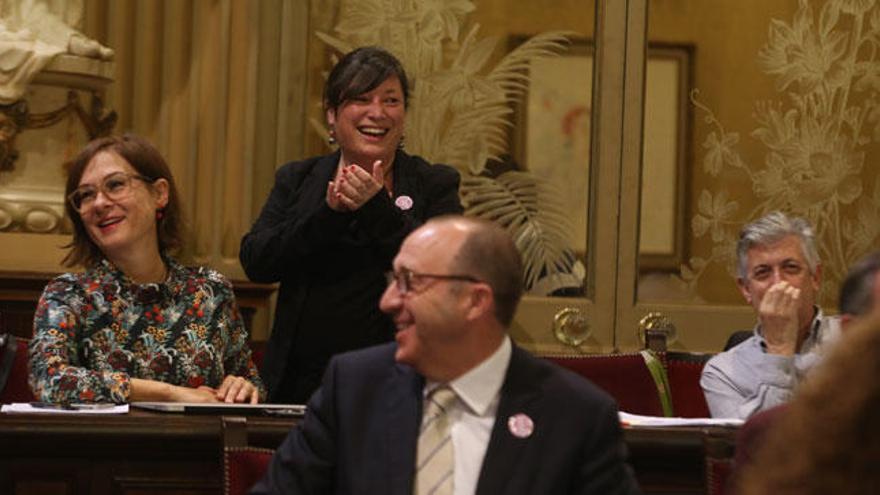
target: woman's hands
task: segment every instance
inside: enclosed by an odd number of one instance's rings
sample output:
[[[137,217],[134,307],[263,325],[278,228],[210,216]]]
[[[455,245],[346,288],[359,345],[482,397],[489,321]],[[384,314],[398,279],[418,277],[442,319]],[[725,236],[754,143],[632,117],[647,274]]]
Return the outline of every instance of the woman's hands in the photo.
[[[201,386],[194,388],[173,385],[153,380],[131,378],[130,401],[154,401],[210,403],[214,402],[243,403],[247,402],[254,404],[259,403],[259,391],[256,386],[243,377],[228,375],[217,389],[206,386]]]
[[[216,391],[215,396],[218,401],[229,403],[243,403],[247,402],[254,404],[259,403],[259,391],[251,382],[240,376],[227,375],[223,382]]]
[[[217,399],[215,389],[207,386],[202,386],[195,388],[176,386],[172,390],[171,402],[183,402],[206,403],[212,403],[221,402]]]
[[[326,201],[329,207],[336,211],[355,211],[368,201],[384,188],[384,168],[381,160],[376,160],[373,164],[371,173],[357,165],[340,166],[334,181],[329,181],[326,196]]]

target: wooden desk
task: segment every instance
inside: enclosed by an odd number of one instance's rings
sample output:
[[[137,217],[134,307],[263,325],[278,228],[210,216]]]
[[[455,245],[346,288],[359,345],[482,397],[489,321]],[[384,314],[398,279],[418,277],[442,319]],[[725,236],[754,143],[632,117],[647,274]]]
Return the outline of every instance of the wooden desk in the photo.
[[[220,417],[152,413],[133,409],[128,415],[80,416],[0,414],[0,493],[13,495],[74,494],[216,494],[222,492],[222,429]],[[627,428],[624,432],[630,452],[630,459],[645,493],[704,493],[703,440],[708,435],[729,439],[732,445],[735,430],[720,428]],[[250,444],[274,448],[282,441],[294,422],[289,418],[249,417],[247,423]]]
[[[706,494],[705,467],[705,443],[709,438],[716,444],[725,444],[726,450],[732,458],[737,428],[716,427],[666,427],[662,428],[628,427],[624,429],[624,436],[629,449],[629,461],[645,494],[655,493],[660,494]]]
[[[62,416],[58,415],[0,415],[0,494],[49,494],[216,494],[222,492],[222,430],[220,417],[150,413],[134,410],[127,415]],[[280,443],[293,424],[291,419],[252,417],[248,419],[248,433],[259,443]]]

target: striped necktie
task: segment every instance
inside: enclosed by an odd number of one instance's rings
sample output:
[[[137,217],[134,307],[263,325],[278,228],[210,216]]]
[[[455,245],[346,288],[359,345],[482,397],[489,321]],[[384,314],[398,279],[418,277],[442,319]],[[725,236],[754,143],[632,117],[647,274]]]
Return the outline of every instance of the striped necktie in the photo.
[[[421,430],[418,442],[416,477],[414,495],[437,495],[453,493],[453,478],[454,460],[449,417],[449,412],[451,407],[457,399],[455,393],[447,385],[437,388],[429,394],[425,402]]]

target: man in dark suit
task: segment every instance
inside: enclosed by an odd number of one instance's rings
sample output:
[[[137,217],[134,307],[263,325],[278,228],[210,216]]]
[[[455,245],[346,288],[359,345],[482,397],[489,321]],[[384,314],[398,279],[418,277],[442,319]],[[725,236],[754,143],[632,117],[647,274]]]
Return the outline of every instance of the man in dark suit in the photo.
[[[379,307],[392,316],[396,326],[396,342],[334,357],[300,427],[294,428],[275,454],[267,474],[251,491],[255,494],[273,493],[406,494],[410,493],[489,494],[627,494],[640,492],[626,461],[616,404],[609,396],[584,379],[517,348],[506,334],[521,295],[521,259],[509,236],[497,225],[463,217],[440,217],[425,224],[407,237],[393,263],[394,270]],[[450,451],[445,474],[426,481],[439,453]],[[426,439],[442,421],[444,440],[428,448]],[[451,390],[452,405],[432,406],[441,390]]]

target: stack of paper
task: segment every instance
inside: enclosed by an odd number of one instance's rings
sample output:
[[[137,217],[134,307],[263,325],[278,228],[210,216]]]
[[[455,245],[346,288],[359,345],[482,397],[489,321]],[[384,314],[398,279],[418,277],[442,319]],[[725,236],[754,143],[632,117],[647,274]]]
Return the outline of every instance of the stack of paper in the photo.
[[[733,418],[692,418],[670,417],[648,416],[632,414],[621,411],[619,413],[621,424],[625,426],[655,426],[659,427],[666,426],[740,426],[745,422],[741,419]]]
[[[124,414],[129,412],[129,404],[118,405],[114,404],[90,404],[86,403],[82,404],[58,405],[46,403],[13,403],[2,405],[0,412],[5,413],[51,414]]]

